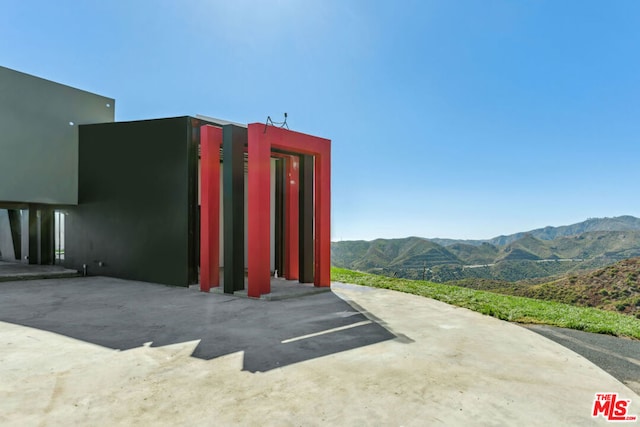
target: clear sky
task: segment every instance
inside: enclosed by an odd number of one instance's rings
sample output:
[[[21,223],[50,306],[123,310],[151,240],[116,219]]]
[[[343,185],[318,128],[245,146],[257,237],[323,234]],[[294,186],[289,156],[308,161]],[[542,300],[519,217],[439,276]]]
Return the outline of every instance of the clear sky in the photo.
[[[194,114],[203,114],[243,123],[264,122],[269,114],[276,121],[287,111],[291,129],[332,139],[333,154],[332,239],[339,240],[411,236],[465,238],[488,238],[549,225],[563,225],[601,216],[640,215],[640,1],[538,0],[271,0],[88,0],[66,1],[0,0],[0,65],[117,99],[116,120],[131,120]]]

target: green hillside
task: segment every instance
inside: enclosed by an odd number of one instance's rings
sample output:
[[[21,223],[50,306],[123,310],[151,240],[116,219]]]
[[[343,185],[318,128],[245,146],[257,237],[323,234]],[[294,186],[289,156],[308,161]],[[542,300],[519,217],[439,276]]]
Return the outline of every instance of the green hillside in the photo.
[[[507,260],[530,260],[553,259],[558,258],[557,254],[554,253],[546,242],[537,239],[528,233],[519,239],[504,247],[500,256],[496,261]]]
[[[517,259],[513,260],[504,260],[491,265],[470,268],[457,265],[438,266],[430,268],[425,276],[426,279],[440,283],[450,282],[454,280],[473,279],[481,279],[503,281],[510,282],[524,280],[532,280],[561,275],[568,272],[583,271],[583,262],[561,261],[541,261]],[[616,261],[612,260],[606,261],[602,257],[600,266],[607,265]],[[409,275],[403,276],[396,274],[396,277],[418,278]]]
[[[364,257],[369,247],[371,242],[363,241],[344,241],[346,242],[332,243],[331,246],[331,256],[333,263],[338,262],[345,265],[353,265],[358,260]]]
[[[370,242],[356,241],[351,241],[332,243],[332,261],[335,266],[353,269],[361,271],[402,270],[422,268],[426,263],[431,266],[451,264],[460,265],[462,261],[445,248],[426,239],[415,237],[411,237],[403,239],[378,239]]]
[[[390,276],[444,282],[468,278],[509,281],[542,278],[583,271],[605,266],[624,259],[640,256],[640,230],[616,230],[611,231],[588,231],[578,235],[564,236],[551,240],[543,240],[530,233],[521,233],[519,238],[501,246],[485,242],[474,244],[468,242],[440,239],[446,246],[437,243],[433,240],[416,237],[400,239],[378,239],[370,242],[360,241],[332,242],[332,262],[334,266],[366,272],[373,272]],[[580,226],[567,226],[555,232],[556,235],[571,231],[608,226],[618,222],[622,228],[634,226],[633,217],[617,217],[615,222],[594,220],[587,221]]]
[[[633,258],[617,262],[612,265],[592,271],[575,274],[566,274],[553,280],[541,283],[529,283],[525,281],[515,282],[469,278],[447,282],[447,284],[478,290],[483,290],[510,295],[527,297],[587,307],[595,307],[600,309],[619,312],[640,318],[640,258]]]
[[[560,302],[615,311],[635,316],[640,318],[640,258],[633,258],[618,262],[610,266],[586,273],[566,275],[558,279],[546,283],[529,285],[522,283],[495,289],[496,292]]]
[[[498,247],[486,242],[479,245],[473,245],[466,243],[455,243],[445,248],[452,253],[466,264],[469,265],[480,265],[493,263],[497,259],[499,252]]]

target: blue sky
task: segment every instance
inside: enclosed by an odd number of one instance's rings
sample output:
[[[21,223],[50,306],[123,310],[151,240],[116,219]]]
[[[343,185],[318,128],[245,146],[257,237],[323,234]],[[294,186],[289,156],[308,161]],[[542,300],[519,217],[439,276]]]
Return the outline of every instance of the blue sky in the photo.
[[[333,158],[332,239],[339,240],[410,236],[466,238],[488,238],[549,225],[563,225],[601,216],[640,215],[640,152],[640,1],[537,0],[484,1],[372,0],[192,0],[64,1],[0,0],[0,65],[104,95],[116,98],[116,120],[131,120],[191,114],[203,114],[244,123],[264,121],[268,115],[277,120],[287,111],[291,129],[332,139]]]

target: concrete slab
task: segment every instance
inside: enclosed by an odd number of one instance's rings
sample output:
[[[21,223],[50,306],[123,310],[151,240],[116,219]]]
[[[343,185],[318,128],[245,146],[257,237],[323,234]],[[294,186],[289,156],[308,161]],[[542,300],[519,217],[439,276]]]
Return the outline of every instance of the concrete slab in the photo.
[[[278,301],[253,300],[105,278],[79,278],[2,285],[0,297],[0,425],[172,425],[192,423],[199,425],[406,425],[607,425],[605,419],[590,417],[595,392],[618,392],[622,398],[631,399],[630,414],[640,414],[640,396],[581,356],[529,330],[470,311],[412,295],[337,283],[329,293]],[[247,369],[266,362],[260,369]]]
[[[544,325],[523,325],[529,329],[559,343],[595,363],[637,393],[640,393],[640,340],[634,340],[605,335]]]
[[[81,275],[75,270],[66,269],[63,267],[55,265],[42,265],[26,264],[15,262],[0,261],[0,282],[23,280],[29,280],[53,278],[77,277]]]

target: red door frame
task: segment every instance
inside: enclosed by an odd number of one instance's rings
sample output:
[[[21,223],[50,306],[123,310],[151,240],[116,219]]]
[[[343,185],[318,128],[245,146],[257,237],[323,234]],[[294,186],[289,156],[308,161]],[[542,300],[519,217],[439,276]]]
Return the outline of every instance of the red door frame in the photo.
[[[315,160],[314,201],[315,234],[314,239],[315,250],[314,275],[314,286],[329,287],[330,283],[330,194],[331,144],[330,140],[271,126],[267,127],[262,123],[248,124],[248,295],[253,298],[270,292],[270,164],[271,150],[276,149],[296,154],[313,155]]]
[[[284,268],[282,276],[288,280],[295,280],[299,279],[299,175],[300,161],[298,156],[272,152],[271,157],[285,160],[284,205],[283,211],[284,219]]]

